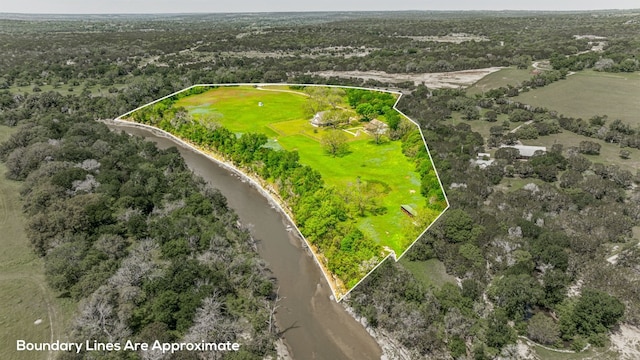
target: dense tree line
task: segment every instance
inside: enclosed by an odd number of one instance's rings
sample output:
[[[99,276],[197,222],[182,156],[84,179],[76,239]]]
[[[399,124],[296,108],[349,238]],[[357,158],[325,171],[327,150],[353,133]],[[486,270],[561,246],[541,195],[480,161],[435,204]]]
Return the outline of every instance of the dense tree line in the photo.
[[[258,259],[247,231],[238,227],[236,215],[227,207],[226,200],[217,190],[208,189],[202,180],[194,178],[175,148],[160,151],[154,144],[123,134],[114,133],[84,114],[69,115],[58,111],[65,106],[62,100],[55,110],[36,111],[0,149],[0,156],[8,168],[7,177],[25,182],[21,194],[27,219],[27,233],[36,252],[44,257],[46,278],[50,286],[64,296],[86,300],[74,322],[73,339],[115,342],[137,339],[143,341],[192,339],[214,341],[238,341],[241,334],[246,343],[242,351],[243,358],[260,358],[273,352],[274,335],[267,330],[268,302],[276,295],[264,264]],[[213,322],[204,328],[195,327],[198,318]],[[85,358],[85,353],[60,355],[66,359]],[[108,354],[91,355],[110,359]],[[138,358],[136,354],[128,354],[131,359]]]

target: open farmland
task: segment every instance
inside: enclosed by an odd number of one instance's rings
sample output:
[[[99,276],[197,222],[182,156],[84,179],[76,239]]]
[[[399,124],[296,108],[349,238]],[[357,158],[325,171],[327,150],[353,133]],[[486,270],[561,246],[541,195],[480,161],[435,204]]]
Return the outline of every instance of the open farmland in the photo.
[[[619,119],[627,123],[636,125],[640,124],[640,73],[602,73],[589,70],[578,72],[564,80],[553,83],[547,86],[522,93],[515,100],[523,103],[555,110],[564,115],[579,118],[588,119],[595,115],[607,115],[610,120]]]
[[[487,75],[472,85],[467,88],[467,93],[470,95],[481,94],[486,91],[493,89],[510,85],[516,86],[523,81],[528,80],[533,76],[531,69],[519,69],[512,67],[508,67]]]

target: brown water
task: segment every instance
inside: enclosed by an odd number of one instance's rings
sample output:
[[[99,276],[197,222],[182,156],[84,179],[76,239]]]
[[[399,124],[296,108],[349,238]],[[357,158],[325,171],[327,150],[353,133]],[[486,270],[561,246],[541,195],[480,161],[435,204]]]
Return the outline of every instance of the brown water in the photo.
[[[286,229],[291,226],[284,216],[272,207],[268,201],[254,188],[242,180],[239,176],[220,166],[205,156],[183,146],[168,138],[159,136],[148,130],[124,125],[109,125],[112,129],[123,130],[130,134],[144,137],[157,143],[160,148],[177,147],[190,169],[222,192],[231,208],[235,210],[243,224],[248,225],[254,238],[258,241],[258,253],[267,262],[274,275],[278,279],[279,293],[282,298],[276,317],[279,327],[284,333],[284,339],[294,359],[380,359],[382,350],[375,341],[358,322],[353,319],[340,305],[330,298],[331,291],[325,279],[312,258],[302,246],[301,240]]]

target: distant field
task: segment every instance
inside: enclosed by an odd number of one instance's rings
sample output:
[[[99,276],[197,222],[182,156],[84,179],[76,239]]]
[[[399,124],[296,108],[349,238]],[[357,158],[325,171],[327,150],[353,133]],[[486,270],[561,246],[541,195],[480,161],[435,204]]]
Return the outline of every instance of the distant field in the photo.
[[[0,163],[0,235],[0,323],[0,359],[47,359],[48,353],[39,353],[15,352],[16,339],[38,342],[61,339],[65,326],[75,307],[71,302],[55,298],[54,294],[44,282],[44,274],[43,261],[32,252],[24,230],[25,222],[18,193],[22,184],[5,179],[6,166]],[[0,126],[0,144],[16,129]],[[39,319],[43,320],[38,326],[33,323]],[[50,325],[50,317],[53,324],[53,331]]]
[[[563,144],[564,149],[571,146],[578,146],[581,141],[590,141],[595,142],[601,145],[600,155],[583,155],[591,161],[595,163],[614,164],[618,165],[622,168],[632,172],[634,175],[640,167],[640,150],[631,148],[623,148],[631,153],[630,158],[625,160],[619,157],[619,153],[621,149],[617,144],[608,143],[602,140],[586,137],[567,131],[563,131],[562,133],[545,136],[532,140],[523,140],[522,143],[526,145],[534,145],[545,146],[549,148],[556,143]]]
[[[522,81],[530,79],[533,75],[530,69],[518,69],[513,67],[511,68],[506,68],[488,75],[484,77],[480,80],[467,88],[467,93],[470,95],[481,94],[485,91],[496,88],[509,85],[516,85],[522,82]]]
[[[420,177],[414,170],[415,166],[401,153],[401,142],[389,142],[377,145],[373,143],[372,137],[361,130],[356,137],[357,129],[348,135],[350,150],[349,154],[339,157],[333,157],[325,152],[320,142],[324,129],[311,126],[309,122],[310,116],[304,110],[308,97],[291,91],[286,88],[269,88],[285,90],[281,92],[260,90],[252,87],[221,87],[203,93],[182,98],[174,105],[186,107],[194,117],[204,116],[237,133],[254,132],[264,133],[270,137],[269,147],[298,151],[302,163],[308,165],[319,172],[327,184],[342,189],[359,181],[380,183],[389,190],[382,198],[382,205],[387,208],[387,213],[383,215],[362,217],[358,222],[358,227],[367,235],[378,242],[395,250],[399,256],[415,239],[407,235],[406,228],[412,226],[408,217],[401,212],[400,204],[407,204],[426,214],[432,210],[425,207],[425,199],[420,193]],[[439,212],[432,211],[436,217]]]
[[[595,115],[608,115],[610,121],[620,119],[635,126],[640,125],[640,72],[632,73],[602,73],[588,70],[579,72],[545,87],[529,91],[518,96],[513,99],[524,103],[547,108],[568,116],[577,117],[588,119]]]

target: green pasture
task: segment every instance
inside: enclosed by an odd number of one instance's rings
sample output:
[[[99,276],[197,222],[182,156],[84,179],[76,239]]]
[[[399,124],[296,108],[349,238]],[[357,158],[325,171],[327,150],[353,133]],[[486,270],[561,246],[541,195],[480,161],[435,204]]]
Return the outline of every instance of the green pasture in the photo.
[[[400,205],[409,204],[422,215],[436,217],[438,213],[426,208],[426,201],[420,193],[420,177],[414,170],[415,165],[402,154],[400,141],[389,141],[375,145],[371,136],[362,131],[355,137],[361,125],[355,124],[348,134],[349,153],[339,157],[334,157],[326,153],[320,142],[326,129],[314,127],[309,122],[311,116],[305,113],[306,96],[292,91],[287,88],[269,88],[277,91],[262,90],[251,87],[223,87],[181,99],[174,105],[185,107],[195,117],[209,118],[236,133],[255,132],[265,133],[269,138],[268,147],[299,151],[301,163],[308,165],[319,172],[327,185],[336,187],[340,191],[350,184],[363,183],[378,183],[387,190],[379,200],[381,205],[387,209],[386,213],[374,216],[370,215],[358,219],[358,227],[367,235],[381,244],[390,247],[399,255],[415,240],[416,230],[412,219],[402,212]],[[260,101],[264,106],[257,106]]]
[[[480,80],[467,88],[467,93],[470,95],[481,94],[486,91],[493,89],[510,85],[514,86],[533,77],[532,69],[518,69],[514,67],[509,67],[495,72],[484,77]]]
[[[49,289],[44,280],[44,267],[42,259],[36,256],[32,250],[25,232],[25,219],[22,212],[22,205],[19,198],[21,183],[5,179],[6,166],[0,163],[0,235],[0,295],[0,354],[0,359],[48,359],[48,352],[16,352],[16,339],[34,342],[48,342],[52,340],[64,340],[63,333],[75,307],[71,301],[57,298],[53,291]],[[0,125],[0,143],[7,139],[15,129]],[[35,320],[42,320],[41,324],[35,324]]]
[[[190,96],[178,100],[174,106],[183,106],[196,118],[205,116],[234,132],[242,133],[249,132],[261,132],[271,136],[275,135],[267,125],[283,121],[297,120],[306,118],[304,106],[308,99],[303,96],[290,93],[261,90],[250,87],[223,87],[210,90],[204,93]],[[258,106],[261,101],[264,106]]]
[[[377,145],[371,140],[358,140],[350,142],[350,152],[346,155],[339,157],[333,157],[325,153],[321,144],[312,138],[304,135],[294,135],[285,137],[280,137],[278,143],[287,150],[297,150],[302,163],[308,165],[319,172],[328,185],[341,189],[358,181],[384,183],[389,190],[382,198],[381,205],[387,208],[387,213],[383,215],[362,217],[358,222],[358,227],[367,235],[380,243],[393,249],[399,255],[416,239],[407,236],[407,228],[414,226],[408,217],[400,209],[400,204],[409,204],[419,212],[432,211],[423,207],[425,200],[420,193],[420,180],[418,174],[414,172],[414,165],[401,153],[401,144],[397,142],[389,142]]]
[[[607,115],[610,121],[620,119],[634,126],[640,125],[640,72],[630,73],[607,73],[588,70],[579,72],[569,76],[565,80],[561,80],[541,88],[522,93],[513,100],[532,105],[543,107],[557,111],[562,114],[578,118],[588,119],[595,115]]]

